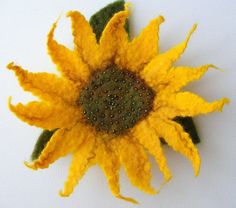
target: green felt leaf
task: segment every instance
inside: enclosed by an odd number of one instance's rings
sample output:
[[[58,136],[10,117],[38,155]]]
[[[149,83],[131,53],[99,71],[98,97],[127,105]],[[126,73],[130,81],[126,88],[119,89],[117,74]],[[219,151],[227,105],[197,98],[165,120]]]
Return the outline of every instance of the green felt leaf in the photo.
[[[124,10],[124,6],[125,2],[124,0],[118,0],[108,5],[100,10],[91,17],[89,22],[90,22],[91,27],[92,27],[94,32],[96,35],[97,40],[99,40],[105,27],[114,14],[120,11]],[[126,23],[125,29],[126,27],[127,32],[129,32],[128,20]]]
[[[197,132],[193,119],[190,117],[177,117],[173,119],[175,121],[181,125],[184,129],[190,136],[192,140],[193,143],[196,144],[200,143],[200,139]],[[161,142],[164,144],[166,144],[165,140],[162,138],[161,137]]]
[[[45,147],[46,145],[49,141],[56,130],[51,131],[45,130],[43,130],[43,131],[40,135],[34,147],[34,149],[31,155],[31,159],[32,161],[38,158]]]
[[[190,136],[194,144],[200,143],[200,139],[197,132],[195,125],[192,118],[190,117],[177,117],[173,120],[175,121],[182,125],[182,126],[187,133],[189,133]]]
[[[104,29],[109,20],[113,17],[114,14],[120,11],[124,10],[124,6],[125,2],[124,0],[118,0],[108,5],[100,10],[91,17],[89,22],[93,30],[96,35],[97,40],[99,40]],[[191,117],[176,117],[174,120],[180,124],[182,125],[186,132],[188,132],[194,144],[200,143],[200,139],[198,135],[193,121]],[[35,145],[31,158],[33,160],[37,159],[56,130],[52,131],[44,130],[43,131],[39,137]],[[129,24],[127,20],[125,28],[128,33],[129,33]],[[164,139],[162,139],[162,142],[165,143]]]

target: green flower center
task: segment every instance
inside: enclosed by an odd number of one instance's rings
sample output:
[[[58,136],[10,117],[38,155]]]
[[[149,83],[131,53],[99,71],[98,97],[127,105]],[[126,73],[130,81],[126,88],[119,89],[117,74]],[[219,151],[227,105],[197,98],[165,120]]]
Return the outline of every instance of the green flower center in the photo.
[[[114,134],[119,135],[126,132],[127,130],[131,128],[139,121],[148,115],[148,114],[152,109],[154,96],[155,96],[154,92],[142,79],[132,72],[131,71],[118,69],[115,65],[102,71],[98,71],[92,74],[88,83],[82,90],[79,99],[79,104],[83,107],[83,112],[87,122],[91,125],[95,127],[97,131],[103,131]]]

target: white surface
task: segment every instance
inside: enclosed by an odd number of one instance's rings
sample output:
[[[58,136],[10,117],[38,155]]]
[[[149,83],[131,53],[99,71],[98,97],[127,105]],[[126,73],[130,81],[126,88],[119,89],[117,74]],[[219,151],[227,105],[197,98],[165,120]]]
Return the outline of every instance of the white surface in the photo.
[[[223,113],[216,113],[205,116],[200,116],[195,119],[202,142],[198,147],[202,158],[200,177],[194,178],[190,162],[170,149],[165,147],[166,153],[173,176],[173,180],[164,187],[159,195],[151,196],[144,194],[130,185],[123,171],[121,175],[122,192],[126,195],[133,197],[140,202],[140,207],[186,208],[209,207],[220,208],[224,207],[231,208],[236,207],[235,187],[236,183],[235,155],[236,151],[236,132],[235,128],[236,120],[235,102],[236,96],[236,46],[236,32],[235,28],[236,20],[236,5],[235,0],[198,0],[194,1],[184,0],[149,0],[145,1],[131,0],[133,13],[131,19],[132,30],[134,36],[153,18],[160,14],[165,16],[166,22],[161,26],[160,46],[163,51],[183,40],[194,22],[200,23],[198,29],[192,38],[186,53],[178,64],[183,64],[196,66],[208,63],[213,63],[224,69],[224,73],[212,69],[204,78],[196,83],[191,84],[188,88],[210,100],[216,99],[225,96],[231,98],[231,104],[225,107]],[[50,208],[54,207],[61,208],[76,208],[80,207],[95,208],[130,208],[136,206],[115,198],[111,195],[104,176],[99,168],[95,167],[89,170],[70,198],[60,198],[57,193],[62,187],[67,174],[67,169],[70,162],[70,157],[63,158],[46,170],[35,172],[24,167],[22,162],[28,159],[40,130],[29,126],[20,121],[11,114],[7,107],[7,100],[9,95],[13,95],[13,102],[25,101],[33,97],[20,89],[12,72],[6,70],[6,64],[13,60],[32,71],[42,71],[55,72],[55,68],[47,55],[46,46],[46,36],[52,24],[63,11],[63,14],[56,33],[57,39],[68,46],[73,47],[69,19],[64,17],[67,10],[80,10],[88,18],[96,11],[110,2],[110,0],[88,0],[84,1],[68,0],[42,0],[38,1],[26,0],[0,0],[0,88],[1,92],[0,101],[0,130],[1,134],[0,169],[0,208]],[[154,170],[153,182],[157,188],[162,178],[152,159]]]

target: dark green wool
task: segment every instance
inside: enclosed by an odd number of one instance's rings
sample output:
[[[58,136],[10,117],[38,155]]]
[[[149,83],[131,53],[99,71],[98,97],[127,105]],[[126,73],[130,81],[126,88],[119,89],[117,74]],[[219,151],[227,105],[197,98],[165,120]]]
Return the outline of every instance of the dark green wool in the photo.
[[[119,135],[124,133],[131,128],[140,120],[146,116],[152,109],[154,96],[154,91],[140,78],[136,74],[126,70],[120,70],[117,66],[112,66],[104,70],[95,72],[91,77],[89,82],[81,92],[79,102],[82,107],[87,123],[95,127],[99,131],[105,131],[108,133]]]
[[[173,119],[175,121],[179,123],[190,136],[194,144],[200,143],[200,139],[198,135],[197,131],[192,118],[190,117],[177,117]]]
[[[33,160],[37,159],[42,151],[45,147],[48,142],[56,130],[52,131],[44,130],[39,137],[34,147],[34,149],[31,155],[31,160]]]
[[[122,113],[122,117],[124,117],[125,122],[123,125],[120,121],[117,125],[116,123],[118,119],[110,119],[114,124],[109,124],[108,119],[110,117],[106,117],[106,125],[103,126],[96,121],[92,121],[93,117],[89,113],[86,117],[88,122],[89,122],[98,129],[100,128],[105,131],[112,132],[118,134],[130,128],[139,120],[143,118],[146,114],[141,109],[140,111],[136,109],[134,117],[130,121],[127,116],[132,112],[132,102],[128,101],[132,93],[137,99],[134,101],[141,107],[146,108],[147,112],[151,110],[151,103],[147,104],[145,100],[144,105],[141,100],[137,95],[139,90],[132,90],[127,96],[123,96],[125,100],[129,103],[125,108],[123,103],[120,104],[120,109],[122,105],[127,111],[119,111]],[[125,4],[124,0],[120,0],[112,3],[108,5],[93,15],[90,19],[90,24],[93,30],[96,35],[97,40],[99,40],[104,29],[108,22],[114,14],[120,11],[124,10],[124,4]],[[31,156],[32,160],[37,159],[56,130],[52,131],[44,130],[38,139],[35,145],[33,152]],[[182,125],[186,132],[188,132],[190,136],[195,144],[200,142],[195,126],[191,117],[176,117],[174,120]],[[93,108],[97,107],[104,108],[106,107],[101,105],[99,106],[95,103],[91,109],[87,109],[88,112],[93,112]],[[129,30],[128,21],[127,20],[125,28],[129,34]],[[107,115],[112,115],[109,110]],[[96,118],[100,119],[99,113]],[[107,128],[112,126],[111,130]],[[87,108],[85,104],[84,103],[84,108]],[[151,99],[149,97],[149,102]],[[164,139],[161,140],[164,142]],[[117,100],[115,103],[117,104]],[[113,85],[116,86],[116,84]]]
[[[193,143],[196,144],[200,143],[200,139],[197,132],[195,125],[192,118],[190,117],[175,117],[173,120],[180,124],[184,129],[186,133],[187,132],[190,136],[190,139],[191,137]],[[162,143],[165,144],[166,144],[166,142],[164,138],[160,138]]]
[[[105,27],[114,14],[120,11],[124,10],[124,4],[125,4],[124,0],[120,0],[112,3],[103,8],[91,17],[89,22],[91,26],[93,29],[93,31],[96,35],[97,40],[99,40]],[[128,22],[127,20],[125,27],[126,31],[129,32],[129,27]]]

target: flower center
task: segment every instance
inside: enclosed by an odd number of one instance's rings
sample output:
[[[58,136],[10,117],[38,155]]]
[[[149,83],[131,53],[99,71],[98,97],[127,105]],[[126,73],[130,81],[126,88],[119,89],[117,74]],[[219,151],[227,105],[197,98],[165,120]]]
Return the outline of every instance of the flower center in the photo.
[[[154,96],[154,92],[142,79],[132,72],[120,69],[115,66],[112,66],[104,70],[93,73],[88,83],[82,90],[79,99],[79,103],[83,109],[84,115],[88,123],[93,126],[99,131],[105,131],[105,132],[119,135],[125,132],[134,126],[138,121],[147,116],[152,109]]]

